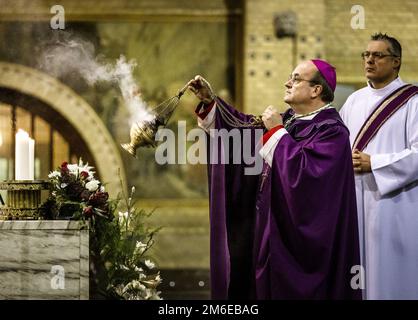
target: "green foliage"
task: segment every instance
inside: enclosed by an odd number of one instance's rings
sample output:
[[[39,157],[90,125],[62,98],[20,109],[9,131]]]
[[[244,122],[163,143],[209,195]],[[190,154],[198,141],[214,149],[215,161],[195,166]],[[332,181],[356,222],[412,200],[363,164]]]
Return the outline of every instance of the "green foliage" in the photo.
[[[90,226],[90,297],[94,299],[161,299],[157,288],[161,281],[160,275],[148,253],[154,242],[154,237],[160,228],[152,228],[146,225],[146,220],[152,213],[136,208],[132,201],[135,191],[134,186],[128,196],[123,191],[116,199],[111,200],[100,181],[95,178],[91,167],[83,164],[80,160],[78,165],[64,162],[60,167],[49,175],[51,186],[51,195],[41,208],[41,218],[46,219],[70,219],[83,221]],[[122,190],[124,184],[120,178]]]
[[[114,203],[112,212],[117,212],[117,208],[123,207],[126,211],[118,213],[111,222],[96,219],[92,225],[91,252],[91,258],[93,262],[92,277],[96,282],[91,286],[98,294],[98,298],[129,299],[160,299],[157,288],[161,281],[159,274],[147,253],[154,242],[154,235],[161,228],[149,228],[144,221],[153,213],[136,208],[131,203],[134,192],[134,187],[128,199],[124,194],[122,207],[119,200]]]

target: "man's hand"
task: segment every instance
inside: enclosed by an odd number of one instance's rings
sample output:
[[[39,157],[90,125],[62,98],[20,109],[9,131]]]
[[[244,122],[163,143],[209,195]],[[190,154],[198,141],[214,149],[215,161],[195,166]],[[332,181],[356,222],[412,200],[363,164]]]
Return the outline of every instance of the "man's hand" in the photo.
[[[213,100],[214,98],[214,94],[211,86],[208,81],[199,75],[196,76],[196,77],[188,82],[188,87],[196,96],[199,99],[206,104],[210,104]]]
[[[352,157],[354,172],[357,173],[364,173],[371,172],[371,166],[370,155],[367,154],[355,149],[353,153],[352,152]]]
[[[282,117],[278,111],[272,106],[268,106],[265,110],[262,115],[262,120],[266,129],[270,130],[271,129],[279,125],[283,125],[283,122]]]

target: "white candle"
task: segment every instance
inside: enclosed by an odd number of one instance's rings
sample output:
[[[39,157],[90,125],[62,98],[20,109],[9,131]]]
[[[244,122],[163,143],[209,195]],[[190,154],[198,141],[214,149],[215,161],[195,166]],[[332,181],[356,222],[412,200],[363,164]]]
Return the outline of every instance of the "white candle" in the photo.
[[[23,130],[19,129],[16,135],[15,160],[15,180],[34,180],[34,140],[29,137],[28,133]]]

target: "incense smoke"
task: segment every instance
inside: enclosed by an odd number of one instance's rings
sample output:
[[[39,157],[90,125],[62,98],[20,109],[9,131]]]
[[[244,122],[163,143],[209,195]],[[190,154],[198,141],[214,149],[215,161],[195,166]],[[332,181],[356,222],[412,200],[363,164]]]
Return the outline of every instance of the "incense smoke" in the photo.
[[[143,123],[141,122],[152,120],[153,116],[139,94],[139,88],[133,76],[133,71],[137,64],[134,60],[127,61],[123,55],[114,63],[105,63],[102,58],[95,55],[95,49],[93,44],[82,39],[76,38],[70,39],[68,34],[65,39],[58,39],[46,47],[41,54],[38,60],[39,67],[55,77],[61,77],[67,75],[78,74],[91,86],[99,82],[109,82],[117,84],[121,91],[122,96],[126,106],[130,114],[130,125],[135,122]]]

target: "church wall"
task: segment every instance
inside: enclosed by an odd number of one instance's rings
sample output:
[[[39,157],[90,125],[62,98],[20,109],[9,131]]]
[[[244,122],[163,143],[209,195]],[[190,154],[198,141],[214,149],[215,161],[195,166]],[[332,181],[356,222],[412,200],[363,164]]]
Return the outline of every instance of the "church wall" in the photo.
[[[295,65],[304,59],[324,57],[323,38],[325,11],[324,1],[320,0],[304,1],[247,0],[244,15],[245,26],[244,37],[244,57],[243,61],[244,67],[244,103],[246,111],[259,114],[269,105],[274,105],[284,110],[285,106],[282,102],[284,94],[284,84]],[[296,13],[298,21],[298,30],[296,39],[288,37],[278,39],[275,35],[273,21],[275,14],[287,11],[292,11]]]
[[[403,47],[403,62],[400,75],[406,81],[418,82],[418,35],[416,31],[418,27],[418,2],[413,0],[374,0],[362,1],[328,0],[299,1],[287,0],[280,1],[274,0],[246,0],[244,14],[245,21],[243,62],[244,70],[244,108],[247,112],[260,113],[269,105],[274,105],[283,111],[286,107],[282,101],[284,94],[284,83],[295,64],[305,59],[320,58],[326,59],[337,68],[338,83],[352,86],[351,91],[365,84],[360,53],[364,51],[371,34],[378,32],[385,32],[398,39]],[[274,14],[289,10],[296,12],[298,20],[298,29],[296,41],[290,38],[277,39],[274,34],[273,24]],[[360,5],[364,8],[365,18],[365,24],[364,29],[353,29],[351,21],[357,12],[351,13],[351,8],[356,5]],[[345,100],[340,98],[340,104]]]

